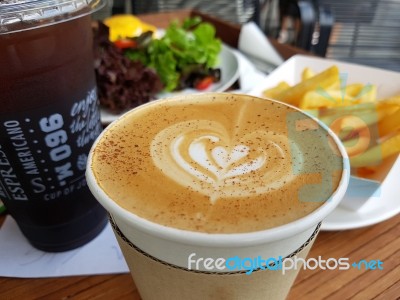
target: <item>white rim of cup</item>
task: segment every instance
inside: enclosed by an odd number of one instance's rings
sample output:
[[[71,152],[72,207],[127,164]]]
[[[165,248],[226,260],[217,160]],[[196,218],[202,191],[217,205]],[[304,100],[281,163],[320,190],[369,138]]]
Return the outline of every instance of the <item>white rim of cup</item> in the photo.
[[[132,213],[120,206],[109,197],[100,187],[97,183],[91,167],[91,163],[94,149],[98,142],[110,127],[128,114],[147,105],[153,105],[160,101],[164,101],[168,99],[174,99],[179,97],[169,97],[147,103],[138,107],[132,109],[122,115],[108,126],[97,138],[93,144],[88,156],[88,162],[86,172],[86,178],[88,186],[94,196],[111,215],[116,219],[121,218],[133,227],[143,232],[156,237],[185,244],[200,246],[225,247],[240,247],[251,246],[281,240],[305,231],[315,226],[334,210],[341,200],[346,192],[350,176],[350,167],[348,155],[343,145],[340,140],[330,128],[313,116],[301,110],[294,106],[278,101],[270,99],[262,99],[278,103],[291,107],[317,122],[320,126],[324,128],[333,139],[338,147],[343,159],[343,167],[342,176],[338,186],[329,199],[321,206],[309,214],[299,219],[283,225],[269,229],[251,232],[241,233],[229,233],[225,234],[217,233],[207,233],[190,231],[166,226],[147,220]],[[208,94],[230,94],[228,93],[202,93],[202,97]],[[239,95],[254,98],[262,98],[249,95]],[[179,96],[180,100],[186,96]],[[119,217],[114,217],[116,213]]]

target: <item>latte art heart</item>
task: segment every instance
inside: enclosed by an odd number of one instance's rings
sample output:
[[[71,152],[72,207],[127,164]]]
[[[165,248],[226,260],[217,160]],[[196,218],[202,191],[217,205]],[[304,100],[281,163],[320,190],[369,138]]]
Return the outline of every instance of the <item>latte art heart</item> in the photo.
[[[203,120],[178,123],[167,127],[156,135],[151,145],[151,156],[156,166],[171,179],[180,184],[190,188],[209,197],[211,204],[220,199],[225,199],[235,197],[250,197],[259,195],[273,189],[277,189],[292,181],[295,177],[292,173],[287,137],[271,132],[260,130],[233,137],[229,135],[223,125],[215,121]]]
[[[229,154],[225,147],[218,146],[208,151],[207,147],[207,138],[214,143],[220,142],[220,138],[213,136],[204,136],[194,140],[189,146],[188,152],[191,159],[204,169],[205,173],[199,172],[183,158],[182,153],[179,152],[179,148],[184,140],[184,136],[180,136],[173,142],[173,152],[176,153],[176,161],[181,167],[200,179],[212,183],[219,183],[228,178],[242,175],[258,169],[263,165],[266,159],[265,155],[261,155],[255,159],[248,161],[245,160],[249,153],[249,148],[243,145],[235,146]],[[242,161],[242,164],[235,165],[238,161]]]

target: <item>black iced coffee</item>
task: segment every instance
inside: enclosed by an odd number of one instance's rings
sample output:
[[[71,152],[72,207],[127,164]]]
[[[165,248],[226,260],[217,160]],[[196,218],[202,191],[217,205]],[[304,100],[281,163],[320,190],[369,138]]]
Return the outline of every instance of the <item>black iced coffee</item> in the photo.
[[[64,251],[80,246],[95,237],[106,224],[106,214],[88,190],[84,175],[88,152],[94,140],[102,130],[95,83],[92,53],[91,19],[90,14],[95,8],[92,2],[101,3],[100,1],[60,1],[0,1],[0,197],[26,237],[37,248],[48,251]]]

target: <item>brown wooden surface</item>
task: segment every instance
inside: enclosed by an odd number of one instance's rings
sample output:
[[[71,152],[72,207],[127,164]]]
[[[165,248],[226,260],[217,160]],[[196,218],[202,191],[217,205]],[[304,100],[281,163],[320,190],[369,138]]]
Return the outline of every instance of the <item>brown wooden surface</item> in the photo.
[[[322,259],[347,257],[351,263],[363,259],[369,260],[374,259],[383,261],[383,270],[358,270],[352,268],[348,270],[301,270],[287,300],[327,299],[332,300],[358,299],[362,300],[371,299],[387,300],[396,299],[400,296],[400,215],[378,224],[360,229],[344,231],[320,232],[309,256],[316,258],[321,255]],[[117,275],[84,276],[38,279],[24,279],[0,277],[0,299],[117,299],[131,299],[136,300],[141,299],[139,295],[130,274],[121,274]],[[4,217],[0,217],[0,224]]]
[[[323,259],[345,257],[349,258],[349,262],[357,262],[362,259],[370,260],[374,259],[383,261],[383,270],[358,270],[352,268],[348,270],[301,270],[287,300],[310,299],[330,299],[334,300],[357,299],[380,299],[385,300],[398,299],[400,291],[400,214],[386,221],[372,226],[354,230],[325,232],[320,233],[308,257],[317,258],[321,255]],[[139,295],[130,274],[119,274],[117,275],[84,276],[38,279],[0,278],[0,299],[127,299],[140,299]],[[216,26],[224,41],[232,46],[236,46],[240,27],[210,18]],[[184,12],[143,16],[142,19],[164,28],[173,19],[190,15],[193,11],[182,11]],[[294,48],[280,45],[272,41],[285,59],[295,54],[304,52]],[[4,219],[4,214],[0,219],[0,225]]]

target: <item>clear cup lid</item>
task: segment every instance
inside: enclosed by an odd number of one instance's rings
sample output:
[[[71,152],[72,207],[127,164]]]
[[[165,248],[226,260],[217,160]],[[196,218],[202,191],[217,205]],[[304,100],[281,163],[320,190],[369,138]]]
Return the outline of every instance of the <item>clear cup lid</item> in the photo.
[[[106,0],[0,0],[0,34],[1,34],[30,29],[54,24],[86,15],[90,14],[104,6]]]

